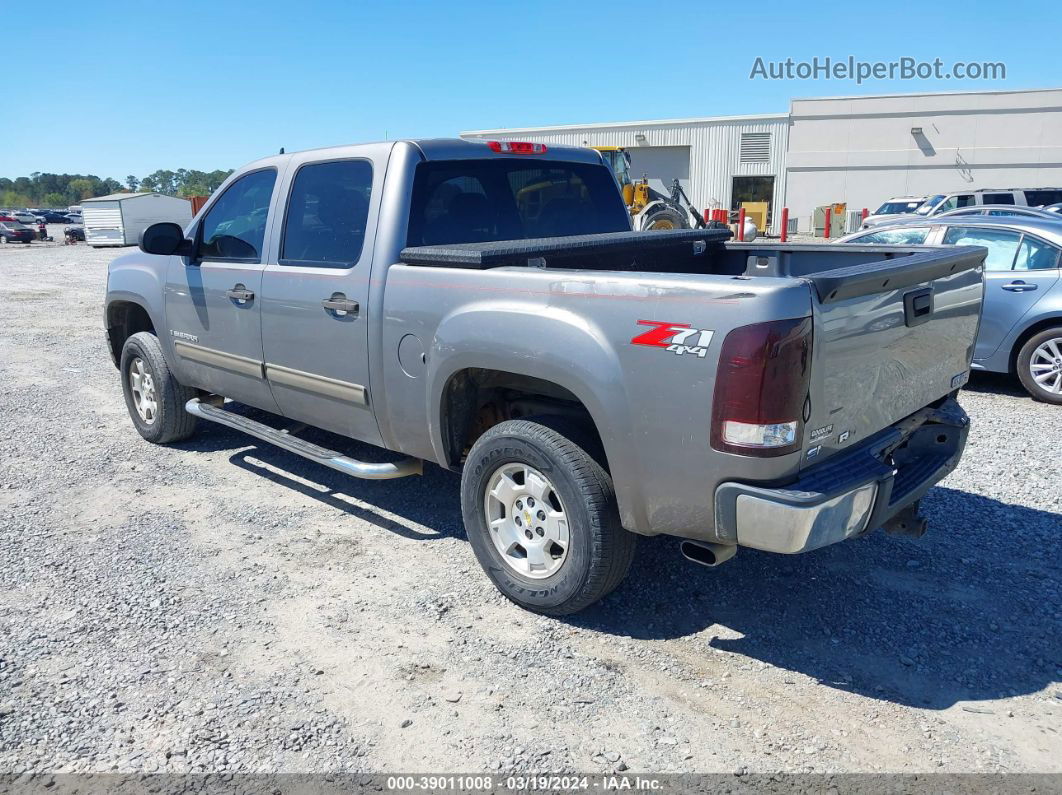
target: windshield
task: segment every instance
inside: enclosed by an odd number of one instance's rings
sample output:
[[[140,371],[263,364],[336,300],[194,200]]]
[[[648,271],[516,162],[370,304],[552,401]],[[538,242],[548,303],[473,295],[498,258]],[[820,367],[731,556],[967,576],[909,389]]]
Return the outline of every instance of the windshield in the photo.
[[[925,216],[929,215],[944,198],[944,195],[936,195],[927,199],[916,211],[917,214]]]
[[[632,183],[629,171],[626,153],[620,150],[600,151],[604,159],[612,169],[621,187]]]
[[[920,200],[908,200],[906,201],[890,201],[886,202],[875,211],[874,215],[885,215],[914,213],[923,202]]]

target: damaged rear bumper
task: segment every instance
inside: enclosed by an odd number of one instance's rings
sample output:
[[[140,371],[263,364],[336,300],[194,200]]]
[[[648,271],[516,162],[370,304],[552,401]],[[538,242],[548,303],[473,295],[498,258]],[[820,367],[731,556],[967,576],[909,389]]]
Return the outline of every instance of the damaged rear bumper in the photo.
[[[738,545],[787,554],[805,552],[832,544],[883,526],[902,532],[917,534],[925,526],[914,518],[912,507],[932,487],[955,468],[965,447],[970,419],[952,396],[936,405],[925,408],[876,435],[854,449],[837,455],[807,471],[794,483],[778,488],[731,482],[720,484],[715,495],[717,533],[737,540]]]

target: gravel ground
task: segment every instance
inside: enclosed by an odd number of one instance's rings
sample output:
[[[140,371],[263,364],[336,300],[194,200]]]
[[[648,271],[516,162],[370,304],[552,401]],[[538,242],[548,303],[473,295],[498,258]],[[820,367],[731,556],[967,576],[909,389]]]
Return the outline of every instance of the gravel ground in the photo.
[[[134,433],[104,344],[100,309],[110,251],[37,244],[0,247],[0,591],[0,773],[76,771],[408,771],[759,772],[790,771],[1062,771],[1061,574],[1062,410],[1030,401],[1007,378],[977,377],[961,399],[975,423],[963,465],[924,501],[932,531],[920,541],[877,534],[793,559],[745,550],[717,571],[683,562],[673,538],[644,539],[627,583],[600,605],[565,621],[538,617],[505,602],[482,575],[462,534],[456,476],[430,466],[424,477],[392,482],[355,481],[219,427],[206,427],[190,442],[168,448],[151,446]]]

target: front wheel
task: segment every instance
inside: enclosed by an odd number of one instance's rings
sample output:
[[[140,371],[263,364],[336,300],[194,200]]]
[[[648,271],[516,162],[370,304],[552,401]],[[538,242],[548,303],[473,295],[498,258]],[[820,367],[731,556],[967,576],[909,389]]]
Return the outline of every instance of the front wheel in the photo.
[[[472,446],[462,474],[462,511],[467,534],[479,562],[498,589],[509,599],[528,610],[551,615],[572,614],[598,601],[618,586],[630,567],[635,547],[635,536],[621,527],[611,477],[586,449],[594,446],[581,438],[580,430],[549,418],[506,421],[490,429]]]
[[[1022,347],[1017,357],[1016,366],[1019,379],[1024,387],[1034,399],[1062,406],[1062,327],[1053,327],[1040,332],[1029,339]]]
[[[185,411],[187,401],[197,396],[196,391],[179,383],[168,368],[158,338],[150,332],[138,332],[127,339],[123,347],[120,363],[123,390],[130,418],[137,430],[144,439],[157,444],[163,444],[183,440],[191,436],[196,427],[196,418]]]

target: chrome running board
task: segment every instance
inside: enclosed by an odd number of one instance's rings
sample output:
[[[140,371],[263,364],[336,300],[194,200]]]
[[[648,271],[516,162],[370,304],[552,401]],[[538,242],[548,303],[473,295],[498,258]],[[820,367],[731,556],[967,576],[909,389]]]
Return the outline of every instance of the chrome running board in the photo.
[[[282,430],[278,430],[244,416],[227,411],[218,405],[194,397],[186,403],[185,410],[194,416],[232,428],[269,443],[307,459],[354,477],[373,480],[390,479],[422,474],[423,461],[415,458],[406,458],[394,463],[371,463],[360,461],[295,437]],[[217,401],[217,397],[212,396],[205,399]]]

